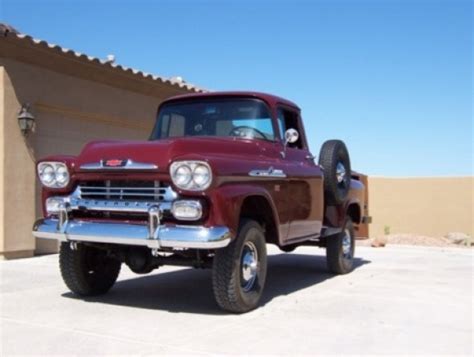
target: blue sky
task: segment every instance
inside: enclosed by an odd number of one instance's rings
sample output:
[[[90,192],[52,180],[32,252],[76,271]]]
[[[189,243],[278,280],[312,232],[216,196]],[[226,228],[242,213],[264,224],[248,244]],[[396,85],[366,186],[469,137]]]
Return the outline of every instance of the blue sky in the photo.
[[[396,0],[254,1],[122,1],[0,0],[0,19],[35,37],[101,58],[114,53],[118,63],[163,76],[181,75],[185,80],[213,90],[249,89],[274,93],[294,101],[301,107],[312,151],[317,154],[324,139],[339,138],[345,140],[350,150],[353,168],[373,175],[392,176],[473,175],[472,72],[472,2],[467,0]]]

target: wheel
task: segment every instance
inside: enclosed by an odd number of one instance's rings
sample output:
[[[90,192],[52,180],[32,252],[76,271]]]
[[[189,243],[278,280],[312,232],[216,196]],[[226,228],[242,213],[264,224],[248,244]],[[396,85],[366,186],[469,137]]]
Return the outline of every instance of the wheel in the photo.
[[[227,247],[216,250],[214,258],[212,275],[214,296],[219,306],[226,311],[237,313],[241,313],[249,311],[257,307],[259,303],[265,283],[267,267],[267,262],[266,243],[262,227],[257,222],[250,220],[242,220],[237,237]]]
[[[75,293],[82,296],[92,296],[106,293],[114,284],[118,277],[121,266],[121,262],[107,255],[107,252],[93,247],[78,244],[76,250],[72,250],[69,243],[63,242],[60,248],[59,258],[61,275],[65,283],[70,290]]]
[[[350,218],[346,218],[345,224],[341,233],[331,237],[327,237],[326,252],[328,269],[332,272],[338,274],[346,274],[352,271],[354,267],[355,237],[352,221]]]
[[[319,165],[323,168],[324,174],[324,190],[326,202],[330,205],[335,205],[342,204],[347,197],[350,188],[351,178],[351,169],[349,153],[344,142],[337,140],[330,140],[325,142],[321,148],[319,159]]]

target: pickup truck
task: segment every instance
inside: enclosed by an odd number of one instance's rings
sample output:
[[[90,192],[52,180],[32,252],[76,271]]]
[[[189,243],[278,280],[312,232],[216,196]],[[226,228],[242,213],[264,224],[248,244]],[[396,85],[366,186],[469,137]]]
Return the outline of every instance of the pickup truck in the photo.
[[[371,218],[366,216],[365,187],[351,168],[348,150],[341,140],[329,140],[322,145],[317,164],[309,149],[300,111],[296,104],[274,95],[251,92],[212,92],[173,97],[162,102],[158,109],[156,122],[148,141],[101,141],[88,143],[78,156],[51,156],[37,162],[37,172],[42,185],[42,198],[44,217],[34,223],[33,232],[34,237],[60,240],[60,269],[64,282],[71,291],[81,296],[104,294],[113,286],[124,262],[134,273],[145,274],[165,264],[212,269],[212,285],[217,304],[226,311],[242,314],[259,306],[267,274],[267,244],[277,245],[282,251],[289,252],[302,245],[325,247],[328,269],[335,274],[347,274],[354,268],[355,228]]]

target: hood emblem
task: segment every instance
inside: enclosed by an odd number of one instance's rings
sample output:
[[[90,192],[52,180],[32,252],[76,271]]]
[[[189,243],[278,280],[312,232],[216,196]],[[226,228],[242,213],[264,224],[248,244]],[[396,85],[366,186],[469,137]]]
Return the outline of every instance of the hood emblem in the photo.
[[[127,160],[115,159],[112,159],[108,160],[102,160],[102,163],[103,167],[123,167],[127,164]]]
[[[99,162],[89,163],[84,164],[80,166],[81,169],[86,170],[147,170],[157,170],[158,166],[154,164],[138,162],[134,162],[133,160],[129,159],[109,159],[105,160],[100,160]]]

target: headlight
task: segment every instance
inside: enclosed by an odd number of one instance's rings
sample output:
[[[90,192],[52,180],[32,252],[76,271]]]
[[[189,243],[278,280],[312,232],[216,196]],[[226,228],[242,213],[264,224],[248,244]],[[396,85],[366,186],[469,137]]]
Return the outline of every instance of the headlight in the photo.
[[[212,179],[212,173],[210,167],[206,162],[198,161],[175,161],[170,167],[170,174],[173,182],[178,188],[193,191],[205,190],[210,186]]]
[[[49,164],[45,164],[39,169],[39,173],[40,179],[41,180],[43,184],[48,185],[52,184],[54,182],[55,176],[54,168],[50,165]]]
[[[185,187],[191,182],[192,178],[192,172],[190,167],[185,165],[180,165],[182,166],[178,166],[174,172],[174,179],[177,186],[181,187]]]
[[[42,162],[38,164],[37,170],[40,180],[44,186],[51,188],[62,188],[67,186],[69,182],[70,176],[67,167],[64,163],[58,162]]]

